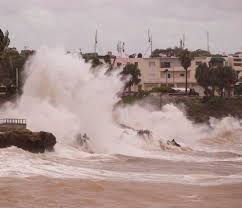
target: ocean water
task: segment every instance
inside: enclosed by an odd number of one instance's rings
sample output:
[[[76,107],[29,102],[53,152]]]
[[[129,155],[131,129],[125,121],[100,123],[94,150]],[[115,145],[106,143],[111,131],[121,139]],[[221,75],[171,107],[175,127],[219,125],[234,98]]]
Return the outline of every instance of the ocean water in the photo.
[[[119,99],[118,95],[124,85],[119,76],[118,70],[109,75],[105,74],[105,66],[95,70],[90,70],[90,64],[86,63],[76,55],[65,54],[64,50],[58,49],[41,48],[34,57],[29,60],[25,67],[25,79],[24,92],[17,103],[8,103],[1,107],[1,117],[12,117],[27,118],[28,128],[34,131],[50,131],[56,135],[57,141],[54,152],[47,152],[43,154],[33,154],[14,147],[0,150],[0,207],[78,207],[82,205],[86,207],[158,207],[163,203],[165,207],[176,207],[181,201],[180,207],[193,207],[197,205],[204,207],[242,207],[242,134],[241,121],[231,117],[218,120],[211,118],[209,124],[198,125],[187,119],[184,111],[171,104],[165,106],[160,110],[156,110],[151,106],[143,104],[128,106],[117,106]],[[84,149],[77,141],[78,135],[86,133],[89,138]],[[167,145],[167,140],[175,139],[183,148]],[[149,130],[151,135],[138,135],[137,130]]]

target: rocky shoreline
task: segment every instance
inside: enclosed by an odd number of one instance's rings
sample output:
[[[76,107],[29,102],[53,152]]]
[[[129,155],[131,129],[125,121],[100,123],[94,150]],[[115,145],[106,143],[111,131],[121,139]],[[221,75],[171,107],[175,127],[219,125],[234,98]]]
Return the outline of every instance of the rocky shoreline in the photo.
[[[56,143],[56,138],[52,133],[44,132],[33,132],[29,130],[25,129],[26,130],[9,130],[1,131],[0,134],[0,148],[5,148],[13,146],[15,146],[24,150],[27,151],[34,153],[43,153],[46,151],[52,151],[54,150],[54,146]]]

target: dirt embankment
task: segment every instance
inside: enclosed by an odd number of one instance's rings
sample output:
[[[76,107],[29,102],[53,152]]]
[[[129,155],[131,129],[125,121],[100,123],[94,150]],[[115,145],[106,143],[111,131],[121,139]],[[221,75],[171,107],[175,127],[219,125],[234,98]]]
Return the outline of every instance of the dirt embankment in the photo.
[[[197,123],[201,123],[208,122],[211,116],[212,117],[219,119],[229,116],[232,116],[241,119],[242,117],[242,97],[236,97],[224,98],[216,97],[207,99],[199,97],[189,97],[181,96],[183,97],[175,96],[150,96],[136,102],[152,104],[156,109],[160,109],[164,105],[172,103],[180,108],[184,108],[186,112],[187,117]]]
[[[218,118],[216,119],[221,119],[228,116],[232,116],[241,119],[242,117],[242,98],[212,98],[208,100],[200,98],[191,98],[193,99],[185,98],[181,98],[176,100],[176,103],[183,103],[185,106],[186,111],[189,118],[197,123],[208,122],[211,117]]]

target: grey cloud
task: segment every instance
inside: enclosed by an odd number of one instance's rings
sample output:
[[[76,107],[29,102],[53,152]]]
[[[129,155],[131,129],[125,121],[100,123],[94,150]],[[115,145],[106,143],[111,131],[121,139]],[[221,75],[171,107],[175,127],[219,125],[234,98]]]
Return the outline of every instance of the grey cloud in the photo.
[[[144,51],[147,46],[147,36],[146,32],[149,27],[153,32],[155,47],[165,47],[177,45],[182,34],[186,33],[188,46],[192,48],[202,48],[206,47],[205,32],[210,30],[211,36],[211,46],[214,51],[225,51],[242,50],[242,44],[240,36],[242,32],[241,26],[242,18],[242,0],[206,0],[202,1],[196,0],[108,0],[21,0],[0,0],[0,27],[10,30],[13,45],[17,45],[20,48],[26,45],[37,48],[43,44],[52,45],[62,44],[68,48],[83,48],[84,51],[93,50],[93,38],[96,27],[99,31],[99,42],[104,51],[110,50],[115,50],[117,40],[121,39],[127,43],[127,48],[131,51]]]

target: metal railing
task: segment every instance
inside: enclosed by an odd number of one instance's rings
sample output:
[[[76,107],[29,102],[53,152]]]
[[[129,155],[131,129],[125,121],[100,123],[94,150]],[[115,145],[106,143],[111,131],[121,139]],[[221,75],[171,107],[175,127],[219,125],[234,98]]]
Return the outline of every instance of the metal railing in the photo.
[[[25,119],[18,119],[10,118],[6,118],[4,119],[0,119],[0,125],[25,125],[27,124],[27,120]]]

